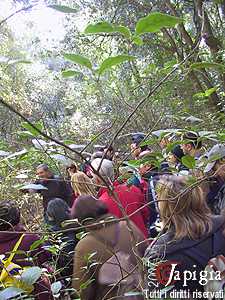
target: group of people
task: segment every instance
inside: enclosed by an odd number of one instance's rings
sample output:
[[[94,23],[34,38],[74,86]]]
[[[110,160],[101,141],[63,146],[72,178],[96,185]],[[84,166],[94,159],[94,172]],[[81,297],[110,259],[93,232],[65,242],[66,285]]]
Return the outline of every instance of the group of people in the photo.
[[[20,212],[13,201],[0,201],[0,254],[8,255],[24,232],[19,249],[23,251],[15,254],[13,261],[21,266],[36,265],[49,269],[50,274],[53,268],[56,277],[62,284],[64,288],[73,287],[69,297],[79,297],[83,300],[124,299],[140,299],[148,298],[152,290],[164,288],[170,284],[177,290],[204,291],[204,286],[197,281],[184,283],[184,277],[174,281],[172,277],[164,281],[158,274],[165,261],[176,263],[176,270],[183,274],[187,271],[201,273],[212,258],[225,254],[225,214],[223,210],[225,203],[225,145],[217,144],[207,151],[197,133],[185,132],[179,142],[171,141],[171,134],[161,136],[159,142],[161,153],[159,159],[158,152],[152,150],[145,141],[145,135],[141,133],[133,134],[130,146],[131,161],[114,163],[114,147],[108,146],[93,154],[89,162],[85,162],[80,168],[74,163],[67,167],[67,178],[54,175],[47,165],[42,164],[37,167],[37,175],[39,179],[35,182],[45,188],[38,190],[43,199],[44,219],[49,236],[57,236],[54,238],[44,239],[43,244],[37,243],[37,247],[32,247],[33,243],[41,238],[37,235],[26,233],[20,222]],[[37,299],[52,299],[48,277],[41,277],[35,285],[33,292]],[[58,254],[50,253],[47,249],[53,245],[58,245]]]

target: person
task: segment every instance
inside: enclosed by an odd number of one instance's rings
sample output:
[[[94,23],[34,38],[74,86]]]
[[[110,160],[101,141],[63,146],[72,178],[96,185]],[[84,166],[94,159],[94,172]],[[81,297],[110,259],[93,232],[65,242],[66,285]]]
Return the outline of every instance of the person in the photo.
[[[95,186],[92,182],[92,181],[85,173],[81,172],[76,172],[78,173],[73,174],[71,178],[71,184],[74,192],[76,196],[83,195],[91,195],[96,196],[97,194],[96,189],[95,191]]]
[[[210,180],[209,178],[208,183],[209,190],[207,196],[207,202],[209,206],[214,214],[220,214],[221,210],[225,207],[225,145],[221,144],[215,144],[211,149],[206,155],[208,163],[205,168],[204,171],[205,175],[210,176]]]
[[[66,167],[67,178],[69,178],[69,180],[72,176],[74,174],[78,171],[77,168],[76,164],[72,163]]]
[[[173,166],[171,167],[175,167],[176,170],[178,175],[188,175],[189,173],[188,168],[182,164],[182,157],[186,156],[185,155],[180,145],[175,145],[169,154],[168,157],[168,162]]]
[[[71,183],[71,178],[73,175],[74,174],[78,172],[78,169],[75,163],[73,163],[69,164],[66,168],[66,180],[70,181],[70,187],[72,191],[71,202],[71,207],[76,200],[76,195],[74,191],[73,190]]]
[[[69,182],[68,183],[63,180],[60,176],[54,175],[47,165],[46,164],[42,164],[37,167],[37,169],[36,173],[39,178],[35,183],[36,184],[40,184],[47,188],[47,190],[41,190],[38,192],[42,195],[43,199],[43,203],[44,213],[45,214],[47,207],[49,201],[54,198],[60,198],[64,200],[70,207],[72,203],[72,189]]]
[[[105,160],[106,159],[113,161],[114,156],[115,152],[115,151],[112,145],[108,146],[109,145],[106,145],[103,150],[105,156]]]
[[[68,281],[66,281],[66,278],[71,279],[73,271],[73,261],[74,249],[78,241],[76,238],[76,234],[78,231],[76,230],[77,224],[63,226],[63,222],[67,221],[71,219],[70,211],[69,207],[65,201],[59,198],[53,198],[48,204],[46,213],[47,213],[48,222],[50,231],[58,233],[58,239],[54,242],[54,246],[57,242],[60,246],[60,250],[56,257],[56,270],[60,273],[58,277],[59,281],[61,278],[68,286]],[[59,232],[65,229],[65,232]]]
[[[158,136],[159,142],[159,146],[161,150],[161,152],[164,158],[168,157],[167,156],[167,148],[172,141],[173,137],[173,134],[169,132],[170,133],[163,133],[163,132]]]
[[[136,133],[132,135],[132,142],[130,147],[131,151],[131,154],[134,159],[140,159],[149,154],[150,154],[150,150],[148,149],[148,145],[140,146],[140,145],[143,141],[145,139],[145,135],[142,133]]]
[[[74,262],[73,287],[79,294],[80,300],[96,300],[120,298],[121,294],[120,285],[117,281],[118,276],[121,276],[121,270],[118,265],[117,258],[126,256],[126,260],[119,261],[123,264],[127,260],[129,266],[137,266],[141,259],[147,246],[142,233],[131,220],[128,225],[126,221],[118,221],[117,217],[110,215],[106,204],[101,201],[97,200],[90,196],[80,196],[76,204],[75,214],[79,221],[86,227],[87,233],[78,243],[75,249]],[[108,271],[103,270],[105,263],[109,260],[114,258],[114,264],[109,264]],[[128,282],[132,273],[125,278]],[[117,265],[119,269],[114,269]],[[132,271],[138,275],[138,272]],[[144,299],[142,297],[138,299]]]
[[[98,198],[106,204],[110,213],[119,218],[123,217],[125,213],[129,217],[135,224],[143,233],[147,238],[148,232],[146,226],[147,221],[149,216],[149,211],[146,205],[145,198],[143,192],[137,187],[132,184],[129,188],[126,183],[124,184],[118,184],[113,186],[114,189],[112,194],[105,183],[110,184],[114,182],[114,177],[113,164],[111,161],[104,159],[102,162],[101,159],[95,159],[92,163],[92,167],[97,171],[98,169],[102,179],[97,174],[92,173],[94,183],[101,186],[98,192]]]
[[[32,245],[35,243],[39,243],[40,238],[41,237],[34,233],[30,234],[26,233],[25,228],[21,225],[20,220],[20,210],[13,201],[7,200],[1,200],[0,203],[0,255],[4,255],[5,259],[9,258],[10,252],[11,254],[16,244],[16,243],[20,241],[18,248],[12,260],[12,263],[17,265],[22,268],[35,266],[42,267],[46,267],[48,263],[51,259],[50,253],[44,249],[43,245],[36,246],[34,250],[30,250]],[[50,288],[50,284],[47,278],[43,278],[39,279],[34,286],[33,294],[37,300],[47,300],[52,299]],[[3,270],[0,266],[0,275]]]
[[[193,132],[187,132],[183,134],[182,139],[185,143],[181,145],[181,147],[185,155],[189,155],[196,159],[197,160],[199,160],[201,156],[202,140],[201,142],[200,137],[197,133]]]
[[[206,203],[203,190],[199,185],[189,189],[186,182],[181,177],[171,176],[161,180],[158,192],[159,210],[162,223],[163,231],[160,237],[151,244],[146,251],[145,257],[149,274],[152,271],[155,276],[155,284],[160,288],[165,288],[165,286],[172,286],[176,290],[188,290],[191,292],[195,291],[204,292],[204,287],[200,282],[200,272],[203,271],[211,258],[221,254],[225,256],[225,244],[224,229],[225,221],[222,216],[213,216]],[[158,276],[159,272],[163,272],[164,268],[170,271],[170,275],[163,280]],[[195,274],[196,280],[184,280],[185,272],[191,274]],[[179,279],[174,277],[175,270],[180,275]],[[154,288],[150,284],[150,290]],[[172,264],[174,269],[171,271]]]

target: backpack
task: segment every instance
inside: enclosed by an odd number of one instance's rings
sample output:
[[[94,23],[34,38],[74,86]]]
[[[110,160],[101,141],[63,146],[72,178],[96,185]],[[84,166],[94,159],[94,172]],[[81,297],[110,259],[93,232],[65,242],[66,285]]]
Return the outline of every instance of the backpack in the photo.
[[[34,290],[34,286],[30,284],[26,284],[20,280],[21,275],[24,271],[27,268],[22,268],[22,267],[12,262],[13,259],[24,237],[24,233],[16,243],[8,258],[4,260],[5,259],[0,259],[0,267],[2,270],[0,274],[0,288],[3,289],[10,287],[15,287],[20,288],[24,290],[29,294]]]
[[[116,246],[119,240],[120,228],[118,223],[116,223],[116,235],[115,239],[112,243],[95,234],[94,235],[99,241],[103,243],[109,247],[113,254],[109,259],[102,264],[99,270],[98,275],[98,284],[105,286],[109,286],[109,289],[113,289],[114,286],[117,290],[117,294],[119,296],[115,298],[118,300],[142,300],[145,298],[141,293],[140,284],[141,280],[141,276],[138,271],[137,267],[131,262],[130,254],[124,252],[119,250],[116,250]]]

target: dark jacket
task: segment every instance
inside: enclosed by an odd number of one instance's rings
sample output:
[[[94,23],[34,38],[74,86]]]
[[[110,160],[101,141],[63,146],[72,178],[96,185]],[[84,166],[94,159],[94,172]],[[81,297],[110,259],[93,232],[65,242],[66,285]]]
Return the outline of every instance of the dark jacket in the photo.
[[[63,178],[55,175],[53,175],[53,177],[48,180],[38,180],[34,183],[36,184],[40,184],[47,188],[47,190],[41,190],[39,193],[42,195],[43,199],[43,203],[44,211],[46,211],[48,203],[51,199],[56,198],[60,198],[67,202],[67,203],[70,207],[72,203],[72,194],[73,192],[71,186],[69,182],[68,183],[63,180]]]
[[[217,203],[225,197],[225,182],[219,179],[220,178],[213,177],[215,178],[211,178],[209,184],[209,191],[207,195],[207,203],[211,210],[214,214],[220,214],[220,208],[218,207],[220,203]]]
[[[51,226],[51,223],[49,223],[51,227],[50,229],[55,232],[55,236],[53,244],[58,244],[60,248],[60,250],[56,257],[56,269],[61,272],[60,273],[58,277],[65,280],[67,278],[72,277],[73,271],[73,261],[74,251],[75,247],[78,242],[76,235],[78,232],[75,227],[70,226],[66,226],[62,227],[58,225]],[[60,231],[65,230],[65,233]]]
[[[199,284],[200,275],[200,271],[204,270],[208,262],[211,258],[221,254],[225,256],[225,238],[223,233],[225,222],[223,217],[219,216],[215,216],[212,218],[213,222],[213,227],[211,233],[204,236],[198,240],[191,240],[187,238],[177,241],[173,241],[173,234],[171,231],[164,234],[158,239],[156,243],[146,249],[145,257],[151,262],[162,261],[168,261],[167,266],[165,263],[164,267],[168,268],[168,263],[174,262],[177,263],[176,270],[180,271],[181,279],[172,284],[174,284],[176,290],[185,290],[196,291],[194,290],[203,291],[205,286]],[[184,286],[183,275],[185,271],[192,271],[192,275],[195,270],[197,275],[197,280],[192,280],[187,282],[187,286]],[[159,275],[156,278],[160,288],[165,288],[168,278],[163,284],[159,276],[163,269],[158,267],[157,266],[154,273]]]
[[[22,267],[35,266],[43,267],[41,266],[48,261],[51,257],[50,253],[43,249],[40,245],[33,250],[34,251],[29,251],[32,244],[40,239],[39,235],[33,234],[26,234],[24,236],[18,249],[19,253],[15,255],[12,262]],[[21,236],[23,234],[11,231],[10,233],[1,231],[0,234],[0,255],[5,255],[6,258],[9,257],[10,253]],[[44,279],[39,279],[35,285],[35,289],[33,293],[34,295],[38,295],[34,299],[43,300],[47,300],[52,299],[50,292],[50,284],[48,280]],[[25,233],[24,228],[20,225],[18,225],[13,228],[14,231],[23,232]]]

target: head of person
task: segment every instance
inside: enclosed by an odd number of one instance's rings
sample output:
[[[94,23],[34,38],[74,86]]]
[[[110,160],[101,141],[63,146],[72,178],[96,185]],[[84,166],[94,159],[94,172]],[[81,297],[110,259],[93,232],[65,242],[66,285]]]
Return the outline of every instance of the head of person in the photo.
[[[50,167],[46,164],[41,164],[37,167],[36,171],[36,175],[41,179],[48,179],[52,177],[53,175],[53,174],[49,168]]]
[[[209,161],[205,168],[204,173],[207,174],[213,175],[214,173],[215,177],[217,177],[221,178],[221,180],[225,181],[225,145],[221,144],[216,144],[218,145],[214,145],[211,149],[206,155],[207,160]]]
[[[92,196],[88,195],[84,195],[78,197],[75,204],[74,214],[73,217],[78,219],[79,222],[92,221],[94,221],[107,214],[108,213],[108,209],[105,203],[100,200],[97,199]]]
[[[71,175],[77,172],[77,166],[73,163],[71,164],[70,165],[66,167],[66,171],[69,176],[73,176]]]
[[[146,178],[145,174],[146,175],[147,175],[152,172],[156,171],[158,169],[157,164],[158,159],[156,154],[149,151],[150,152],[143,156],[144,159],[142,164],[140,165],[139,169],[140,175],[144,178]]]
[[[131,154],[133,158],[138,158],[140,156],[141,152],[145,151],[149,148],[148,147],[147,145],[143,146],[140,146],[140,145],[144,139],[145,137],[146,136],[142,133],[136,133],[132,135],[132,139],[131,140],[132,142],[130,147],[131,151]]]
[[[159,145],[162,150],[166,148],[170,142],[169,136],[167,135],[166,135],[162,137],[159,142]]]
[[[104,153],[106,153],[105,156],[106,154],[105,158],[110,160],[114,160],[113,159],[115,152],[115,151],[112,145],[111,146],[107,146],[107,144],[104,148]]]
[[[163,179],[159,182],[158,191],[158,196],[160,216],[163,224],[167,229],[173,231],[175,240],[180,240],[184,238],[194,239],[199,239],[211,231],[212,227],[211,213],[209,208],[205,200],[204,193],[203,189],[199,186],[192,188],[188,186],[184,179],[176,176],[169,176]]]
[[[184,155],[184,153],[180,145],[176,145],[171,151],[169,154],[168,159],[171,164],[175,165],[180,162],[181,162],[182,158]]]
[[[196,152],[197,152],[201,149],[202,145],[202,142],[198,139],[200,138],[198,134],[194,132],[188,132],[183,135],[182,140],[186,142],[185,143],[181,145],[181,147],[185,155],[195,156]]]
[[[80,195],[93,195],[93,197],[96,193],[95,187],[93,184],[92,180],[84,173],[79,171],[79,172],[73,174],[71,178],[71,184],[75,194]]]
[[[20,211],[19,209],[13,201],[5,200],[1,200],[0,203],[0,231],[7,231],[11,229],[20,223]]]
[[[51,200],[50,200],[48,204],[46,213],[47,213],[48,220],[53,224],[58,225],[60,226],[62,222],[63,222],[70,219],[70,209],[68,205],[63,199],[59,198],[55,198]]]
[[[94,170],[99,172],[100,175],[106,182],[111,183],[114,181],[114,170],[113,163],[111,160],[105,159],[97,158],[92,161],[91,165]],[[103,184],[102,179],[96,174],[92,171],[93,181],[97,184]]]

